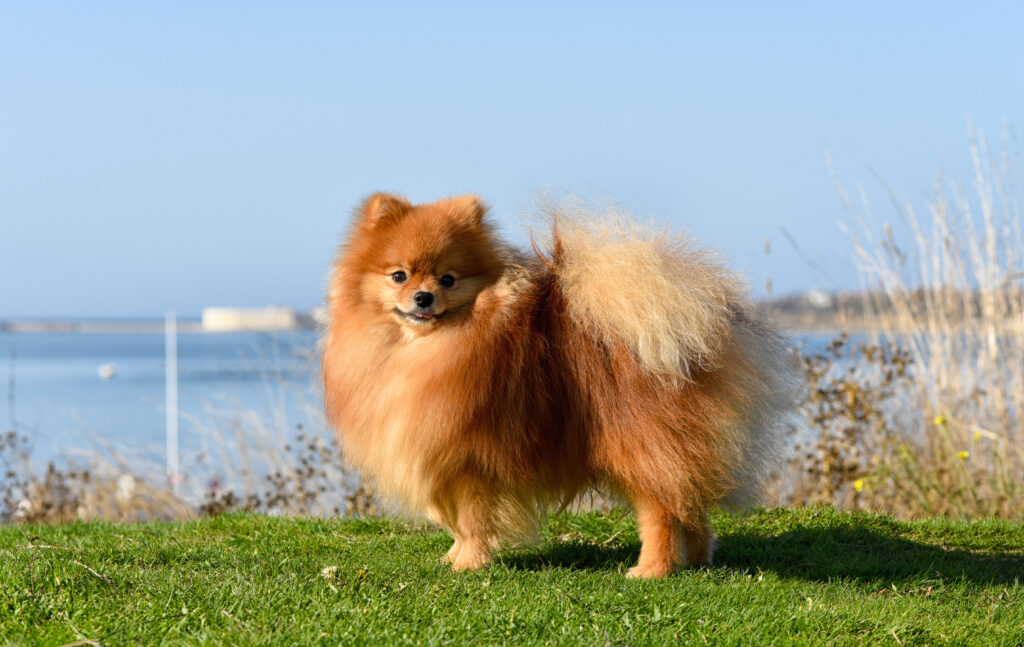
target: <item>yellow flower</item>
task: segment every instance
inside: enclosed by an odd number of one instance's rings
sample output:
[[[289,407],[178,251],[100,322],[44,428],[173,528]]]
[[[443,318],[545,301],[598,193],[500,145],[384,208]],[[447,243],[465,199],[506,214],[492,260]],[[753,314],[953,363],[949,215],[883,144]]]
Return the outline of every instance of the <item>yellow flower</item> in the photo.
[[[966,459],[970,456],[970,452],[968,451],[961,451],[957,453],[957,456],[962,459]]]
[[[933,419],[933,423],[938,426],[944,425],[947,421],[947,419],[945,415],[939,415]]]
[[[854,481],[854,485],[855,489],[858,493],[862,491],[864,487],[864,483],[863,479],[857,479]]]
[[[980,430],[975,432],[973,439],[975,442],[979,441],[982,437],[983,435]]]

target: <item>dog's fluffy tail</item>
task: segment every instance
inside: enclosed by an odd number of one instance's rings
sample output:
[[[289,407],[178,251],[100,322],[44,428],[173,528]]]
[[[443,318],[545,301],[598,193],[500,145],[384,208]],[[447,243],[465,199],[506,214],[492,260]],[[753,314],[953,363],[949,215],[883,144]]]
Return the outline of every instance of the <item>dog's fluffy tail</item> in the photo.
[[[684,388],[700,379],[702,373],[715,372],[722,387],[716,396],[719,424],[702,431],[715,437],[711,441],[727,474],[722,502],[741,507],[754,501],[781,453],[785,414],[792,408],[797,382],[792,361],[787,356],[780,336],[756,318],[743,284],[715,256],[681,235],[640,225],[619,208],[592,209],[578,203],[564,202],[545,206],[553,225],[545,260],[563,296],[570,322],[612,347],[623,345],[631,350],[643,370],[666,381],[666,388]]]
[[[545,209],[552,222],[549,263],[567,303],[571,320],[590,329],[600,339],[615,340],[628,346],[648,372],[673,381],[689,381],[695,371],[713,368],[736,313],[746,308],[743,287],[715,256],[680,235],[639,225],[622,210],[610,206],[597,215],[579,203],[546,204]]]

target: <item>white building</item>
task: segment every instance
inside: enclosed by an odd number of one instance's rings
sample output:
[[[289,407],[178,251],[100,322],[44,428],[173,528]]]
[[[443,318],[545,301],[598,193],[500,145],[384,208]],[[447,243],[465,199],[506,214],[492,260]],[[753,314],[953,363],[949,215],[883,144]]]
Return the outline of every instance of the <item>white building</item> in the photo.
[[[235,308],[217,307],[205,308],[202,313],[202,330],[210,332],[253,331],[272,331],[293,330],[300,327],[299,317],[294,308],[286,307],[269,306],[264,308]]]

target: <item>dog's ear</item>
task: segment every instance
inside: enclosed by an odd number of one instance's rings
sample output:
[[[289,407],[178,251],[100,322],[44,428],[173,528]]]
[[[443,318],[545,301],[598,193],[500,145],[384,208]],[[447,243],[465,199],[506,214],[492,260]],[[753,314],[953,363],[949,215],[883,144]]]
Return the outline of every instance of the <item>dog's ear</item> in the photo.
[[[480,225],[484,217],[488,210],[488,205],[482,201],[478,196],[472,195],[468,195],[458,197],[450,198],[448,202],[453,212],[458,218],[471,225],[475,226]]]
[[[357,211],[357,220],[366,227],[373,228],[386,222],[396,222],[405,216],[412,207],[411,203],[402,197],[384,193],[375,193],[369,197]]]

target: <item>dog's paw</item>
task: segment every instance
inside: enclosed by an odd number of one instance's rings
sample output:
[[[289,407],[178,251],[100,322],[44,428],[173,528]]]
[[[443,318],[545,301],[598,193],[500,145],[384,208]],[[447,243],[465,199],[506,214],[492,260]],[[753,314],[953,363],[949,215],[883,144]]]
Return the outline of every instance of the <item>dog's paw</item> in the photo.
[[[631,568],[626,572],[626,577],[632,579],[660,579],[672,573],[676,570],[676,565],[669,563],[664,563],[660,564],[650,564],[638,565]]]
[[[448,565],[453,564],[461,550],[461,546],[460,542],[456,541],[445,555],[440,560],[441,564]]]
[[[449,562],[455,571],[475,571],[485,567],[490,563],[490,556],[486,554],[463,549]]]

